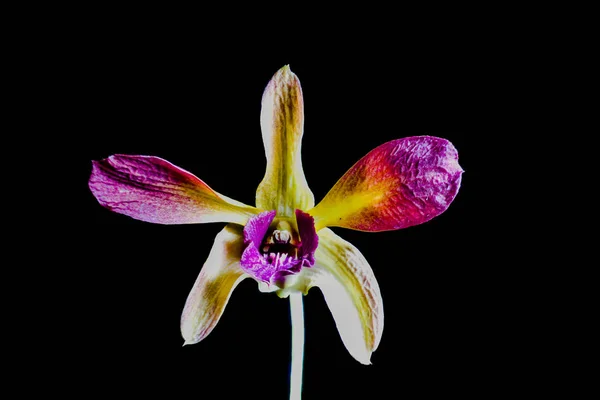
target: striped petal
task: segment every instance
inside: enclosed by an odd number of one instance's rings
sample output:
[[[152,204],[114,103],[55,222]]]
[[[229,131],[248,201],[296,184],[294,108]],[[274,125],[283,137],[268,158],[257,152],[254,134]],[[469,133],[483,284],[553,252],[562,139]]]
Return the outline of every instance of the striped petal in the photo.
[[[219,222],[229,222],[245,224],[249,218],[258,213],[257,209],[250,207],[219,194],[194,175],[158,157],[130,155],[114,155],[100,161],[93,161],[93,168],[89,183],[90,189],[101,205],[115,212],[127,215],[138,220],[163,224],[177,224]]]
[[[320,203],[308,213],[314,216],[317,231],[324,226],[335,226],[364,231],[382,231],[399,229],[423,223],[433,218],[446,210],[455,197],[460,186],[462,170],[458,163],[458,154],[454,146],[448,140],[427,136],[420,136],[394,140],[381,145],[370,152],[355,164],[335,185]]]
[[[186,344],[195,344],[202,340],[211,332],[218,322],[233,291],[242,280],[248,277],[241,269],[239,262],[244,245],[241,226],[230,224],[225,227],[216,237],[208,258],[201,270],[199,275],[187,299],[181,318],[181,332]]]
[[[305,292],[311,287],[316,286],[320,288],[334,319],[343,343],[352,356],[361,363],[366,365],[370,364],[371,353],[376,350],[380,341],[383,330],[384,317],[382,300],[378,284],[371,268],[364,257],[357,248],[326,228],[319,231],[319,245],[316,252],[316,265],[309,269],[303,269],[297,286],[300,290]]]
[[[308,186],[302,167],[301,156],[301,141],[303,134],[304,119],[303,98],[300,82],[296,75],[290,71],[289,66],[285,66],[276,73],[267,86],[263,94],[261,116],[261,127],[267,162],[267,166],[265,175],[257,190],[256,197],[256,207],[267,210],[276,210],[279,217],[293,217],[295,209],[305,210],[314,206],[314,197]]]

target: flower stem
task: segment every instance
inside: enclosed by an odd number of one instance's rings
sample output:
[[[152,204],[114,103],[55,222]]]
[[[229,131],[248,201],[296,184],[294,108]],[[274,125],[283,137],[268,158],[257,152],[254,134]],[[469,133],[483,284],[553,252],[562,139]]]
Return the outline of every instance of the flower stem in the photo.
[[[300,400],[301,398],[303,364],[304,342],[304,326],[303,305],[302,292],[295,292],[290,294],[290,305],[292,332],[292,348],[291,361],[290,384],[290,400]]]

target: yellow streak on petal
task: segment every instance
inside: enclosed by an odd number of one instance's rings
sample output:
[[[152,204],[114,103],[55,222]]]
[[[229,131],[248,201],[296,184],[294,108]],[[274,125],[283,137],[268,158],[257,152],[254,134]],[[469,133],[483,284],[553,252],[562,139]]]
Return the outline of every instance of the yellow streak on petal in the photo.
[[[370,205],[378,203],[384,196],[384,190],[376,190],[372,191],[361,191],[353,193],[349,191],[332,196],[328,196],[315,207],[307,212],[315,218],[315,229],[318,231],[327,226],[343,226],[347,225],[346,220],[350,219],[354,217]]]

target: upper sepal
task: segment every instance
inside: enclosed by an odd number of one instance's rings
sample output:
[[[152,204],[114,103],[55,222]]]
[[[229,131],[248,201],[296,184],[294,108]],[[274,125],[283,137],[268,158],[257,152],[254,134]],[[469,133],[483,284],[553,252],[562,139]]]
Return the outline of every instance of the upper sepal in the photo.
[[[257,189],[256,198],[256,206],[262,209],[275,210],[279,216],[292,217],[295,209],[308,209],[314,206],[314,197],[308,186],[302,167],[301,154],[301,142],[303,134],[304,120],[303,94],[298,77],[290,70],[289,66],[284,66],[273,77],[266,87],[263,95],[260,122],[267,163],[265,175]]]

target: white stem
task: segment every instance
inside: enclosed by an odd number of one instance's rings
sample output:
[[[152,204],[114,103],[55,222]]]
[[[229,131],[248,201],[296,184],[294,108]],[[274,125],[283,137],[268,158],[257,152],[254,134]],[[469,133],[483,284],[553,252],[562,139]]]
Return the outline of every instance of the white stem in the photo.
[[[294,292],[289,295],[290,301],[290,305],[292,332],[292,350],[291,361],[290,384],[290,400],[301,400],[302,379],[304,344],[304,326],[303,305],[302,292]]]

